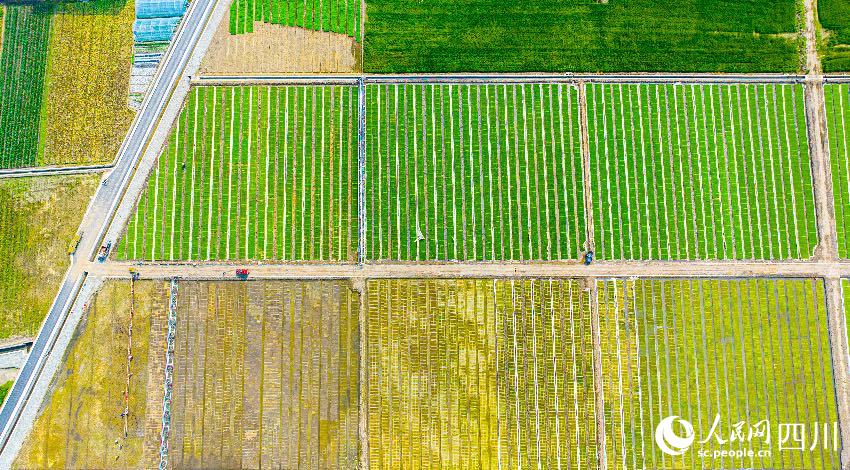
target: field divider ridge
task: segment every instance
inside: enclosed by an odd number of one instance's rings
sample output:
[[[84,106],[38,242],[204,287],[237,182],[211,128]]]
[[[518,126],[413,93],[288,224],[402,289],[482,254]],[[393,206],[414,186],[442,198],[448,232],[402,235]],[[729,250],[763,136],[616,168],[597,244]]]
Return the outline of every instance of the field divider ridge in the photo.
[[[598,468],[607,468],[606,435],[606,426],[604,414],[603,374],[601,335],[599,316],[599,296],[597,283],[595,278],[587,278],[585,281],[590,292],[590,319],[592,347],[592,366],[594,403],[595,411],[596,436]]]
[[[837,277],[827,277],[823,279],[824,283],[828,334],[833,368],[833,377],[836,396],[841,447],[840,454],[841,468],[846,469],[850,468],[850,347],[847,340],[847,328],[844,303],[849,299],[843,299],[841,279]]]
[[[358,255],[358,263],[361,264],[365,263],[366,257],[366,165],[366,144],[365,140],[366,126],[366,108],[365,85],[363,80],[359,78],[358,83],[358,197],[358,245],[357,249]]]
[[[620,83],[625,84],[658,83],[672,84],[681,83],[724,84],[788,84],[805,83],[806,77],[802,75],[770,74],[749,75],[745,74],[568,74],[534,73],[522,74],[510,73],[470,74],[466,73],[456,74],[337,74],[291,75],[262,74],[254,75],[203,75],[192,77],[191,85],[306,85],[353,85],[362,81],[368,84],[400,84],[404,83],[437,84],[458,84],[505,83],[511,84],[548,83],[577,83],[581,81],[592,83]],[[829,77],[829,81],[850,81],[850,75]]]
[[[587,107],[586,83],[582,81],[577,83],[578,91],[580,150],[581,154],[584,210],[584,216],[586,224],[586,235],[585,248],[588,252],[594,250],[593,202],[592,193],[590,150]]]

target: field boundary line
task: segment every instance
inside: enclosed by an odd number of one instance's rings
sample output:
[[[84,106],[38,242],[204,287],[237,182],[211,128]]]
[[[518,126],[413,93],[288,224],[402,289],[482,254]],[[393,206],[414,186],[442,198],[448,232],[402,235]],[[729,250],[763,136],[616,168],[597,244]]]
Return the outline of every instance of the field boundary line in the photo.
[[[359,310],[358,314],[359,324],[359,334],[358,387],[358,436],[360,441],[359,450],[359,463],[361,469],[369,469],[368,413],[369,409],[367,397],[369,392],[368,352],[367,339],[368,335],[367,326],[367,284],[364,279],[354,284],[354,289],[359,295]]]
[[[847,326],[845,318],[845,304],[849,299],[843,298],[842,278],[832,277],[823,278],[826,309],[828,336],[833,369],[833,377],[840,439],[841,445],[839,454],[842,469],[850,468],[850,444],[847,439],[850,434],[850,383],[850,347],[847,340]]]
[[[530,73],[526,74],[508,73],[498,73],[394,74],[367,74],[332,74],[298,75],[259,74],[255,75],[202,75],[191,78],[190,84],[194,86],[261,85],[356,85],[362,80],[367,84],[480,84],[491,83],[522,84],[567,83],[576,84],[580,82],[633,84],[650,83],[683,84],[778,84],[805,83],[806,77],[802,75],[766,74],[622,74],[582,74]],[[850,81],[850,76],[834,78],[830,81]]]
[[[590,293],[590,316],[592,343],[592,368],[595,415],[598,468],[607,468],[606,430],[605,425],[604,410],[605,406],[604,401],[602,352],[599,310],[599,294],[596,278],[591,277],[586,279]]]
[[[834,198],[832,180],[829,143],[826,126],[826,114],[823,83],[811,82],[806,84],[804,89],[807,133],[807,140],[809,147],[809,160],[812,172],[816,225],[818,237],[818,243],[815,253],[815,258],[821,257],[830,260],[838,258],[837,241],[837,232],[834,208]]]
[[[171,278],[169,297],[169,307],[168,322],[167,326],[165,371],[163,383],[164,393],[163,398],[159,469],[164,470],[168,468],[169,436],[171,425],[171,408],[173,380],[175,341],[176,333],[178,284],[177,277]]]
[[[358,264],[365,264],[366,256],[366,167],[366,144],[365,140],[366,126],[366,108],[365,85],[363,80],[359,80],[358,83],[358,238]]]
[[[235,269],[242,267],[250,269],[252,278],[305,280],[318,279],[395,279],[418,278],[542,278],[577,277],[615,278],[626,277],[671,278],[802,278],[850,277],[850,261],[680,261],[597,261],[588,266],[574,260],[541,262],[437,262],[351,263],[287,263],[271,264],[256,262],[237,263],[233,262],[207,263],[151,263],[123,262],[89,263],[86,268],[89,275],[129,280],[131,268],[136,270],[142,279],[169,279],[178,275],[181,279],[206,280],[236,280]]]
[[[63,167],[52,166],[46,167],[29,167],[9,169],[0,169],[0,179],[7,178],[13,178],[42,176],[65,175],[105,172],[110,170],[115,166],[113,162],[109,164],[73,166]]]
[[[594,237],[593,204],[592,192],[590,151],[588,121],[587,110],[586,83],[580,81],[577,85],[578,91],[579,125],[580,150],[582,165],[582,183],[584,199],[585,236],[585,249],[588,251],[594,251]]]

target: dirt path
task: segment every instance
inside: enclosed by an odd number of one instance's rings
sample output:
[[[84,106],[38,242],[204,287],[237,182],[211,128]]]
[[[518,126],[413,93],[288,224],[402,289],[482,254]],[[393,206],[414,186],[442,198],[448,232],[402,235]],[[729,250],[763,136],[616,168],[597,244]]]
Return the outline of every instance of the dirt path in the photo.
[[[806,41],[806,75],[805,98],[809,139],[815,194],[815,204],[819,242],[814,257],[819,260],[834,260],[838,258],[837,249],[834,209],[832,205],[832,186],[829,157],[829,151],[826,130],[827,129],[824,102],[823,79],[821,64],[817,51],[817,42],[815,26],[816,9],[814,0],[804,0],[806,14],[804,34]]]
[[[668,278],[687,277],[830,277],[850,276],[850,261],[826,261],[625,261],[614,262],[598,261],[589,266],[576,262],[514,263],[444,263],[342,264],[209,264],[136,264],[128,262],[92,263],[87,266],[87,272],[93,276],[113,278],[130,278],[129,268],[135,269],[143,279],[166,279],[174,277],[202,280],[234,280],[237,267],[249,268],[251,279],[316,279],[439,278],[514,277],[664,277]]]
[[[850,468],[850,445],[846,445],[850,440],[850,420],[847,415],[850,411],[850,352],[847,341],[844,341],[847,326],[845,320],[842,293],[841,279],[837,278],[824,278],[826,304],[831,353],[833,366],[835,387],[838,410],[840,435],[843,445],[840,452],[841,468],[846,470]]]
[[[836,224],[833,203],[833,191],[827,130],[822,66],[817,52],[816,21],[816,0],[804,0],[805,11],[806,65],[807,69],[805,95],[815,194],[815,200],[819,238],[819,243],[814,259],[821,261],[838,260]],[[840,273],[822,273],[824,280],[829,333],[837,400],[841,441],[845,443],[840,450],[841,469],[850,469],[850,437],[850,346],[845,339],[847,328],[843,303]]]
[[[593,200],[592,196],[589,132],[588,130],[586,88],[586,82],[579,82],[578,84],[580,119],[580,130],[582,165],[584,192],[584,201],[587,239],[585,249],[588,251],[594,251],[594,239]]]

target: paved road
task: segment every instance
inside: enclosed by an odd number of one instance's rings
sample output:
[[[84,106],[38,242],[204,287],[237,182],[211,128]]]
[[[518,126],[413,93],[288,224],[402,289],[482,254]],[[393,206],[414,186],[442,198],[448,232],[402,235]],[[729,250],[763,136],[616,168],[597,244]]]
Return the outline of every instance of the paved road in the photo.
[[[95,255],[111,222],[117,207],[127,188],[134,170],[145,151],[178,82],[183,74],[200,35],[204,29],[217,0],[193,0],[152,84],[151,88],[118,153],[115,166],[93,198],[85,215],[80,230],[84,233],[77,250],[78,256],[73,258],[58,294],[43,324],[30,355],[0,412],[0,453],[5,448],[12,430],[40,372],[46,355],[50,350],[73,302],[87,275],[84,268]]]

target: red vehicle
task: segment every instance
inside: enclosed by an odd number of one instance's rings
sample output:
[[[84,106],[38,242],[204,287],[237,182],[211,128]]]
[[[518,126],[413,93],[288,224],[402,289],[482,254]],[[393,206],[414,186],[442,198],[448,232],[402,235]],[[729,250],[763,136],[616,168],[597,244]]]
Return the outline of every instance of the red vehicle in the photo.
[[[241,268],[236,270],[236,276],[239,278],[243,279],[247,278],[249,274],[249,270],[247,269]]]

